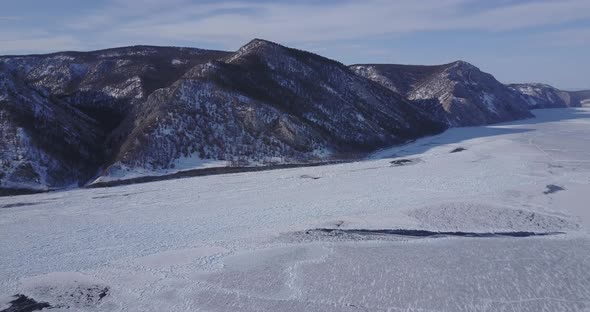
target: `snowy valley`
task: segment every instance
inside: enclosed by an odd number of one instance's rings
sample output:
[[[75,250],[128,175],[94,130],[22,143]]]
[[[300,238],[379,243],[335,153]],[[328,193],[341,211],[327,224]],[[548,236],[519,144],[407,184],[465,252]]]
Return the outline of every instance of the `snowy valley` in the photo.
[[[534,118],[487,126],[456,128],[403,145],[381,149],[362,161],[314,167],[207,176],[107,188],[83,189],[0,198],[0,311],[8,311],[19,302],[52,308],[48,311],[573,311],[590,309],[590,210],[590,108],[565,108],[534,110]]]
[[[590,0],[317,0],[295,1],[243,0],[51,0],[2,1],[0,12],[0,312],[590,312],[590,35]]]

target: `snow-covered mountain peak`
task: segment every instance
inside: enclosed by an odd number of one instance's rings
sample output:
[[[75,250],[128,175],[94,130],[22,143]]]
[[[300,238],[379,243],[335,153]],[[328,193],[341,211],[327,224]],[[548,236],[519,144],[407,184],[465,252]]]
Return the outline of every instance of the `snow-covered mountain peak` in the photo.
[[[541,83],[526,83],[522,84],[510,84],[509,87],[513,90],[520,94],[520,95],[528,104],[531,108],[546,108],[569,107],[575,107],[580,106],[584,98],[579,96],[582,93],[576,92],[570,92],[561,90],[549,85]]]
[[[264,39],[256,38],[255,38],[243,46],[241,49],[250,50],[255,48],[272,47],[278,47],[287,48],[277,43]]]
[[[266,66],[268,70],[274,71],[279,70],[288,70],[303,71],[302,65],[311,66],[322,64],[324,66],[333,66],[339,70],[349,70],[342,63],[313,53],[293,48],[286,47],[280,44],[261,39],[254,39],[242,47],[227,59],[227,63],[239,64],[251,66],[255,63],[261,63]]]
[[[451,80],[464,83],[471,84],[476,84],[478,80],[484,79],[489,81],[489,77],[482,77],[488,74],[483,73],[479,68],[467,62],[463,61],[456,61],[451,63],[441,66],[441,70],[446,73],[447,77]],[[475,77],[477,75],[480,77]]]
[[[255,55],[259,56],[272,53],[276,53],[280,49],[287,50],[287,48],[276,43],[269,41],[261,39],[254,39],[249,42],[240,48],[228,58],[228,62],[235,62],[241,59],[250,55]]]
[[[479,70],[476,66],[468,62],[461,60],[457,60],[446,65],[450,65],[450,67],[466,69]],[[445,66],[444,64],[443,66]]]
[[[516,94],[498,81],[491,75],[483,72],[475,66],[464,61],[458,61],[447,64],[430,66],[384,64],[372,65],[355,65],[350,68],[357,73],[378,83],[391,90],[398,92],[414,102],[420,109],[427,111],[429,115],[451,126],[471,126],[523,118],[532,116],[528,110],[526,103]]]

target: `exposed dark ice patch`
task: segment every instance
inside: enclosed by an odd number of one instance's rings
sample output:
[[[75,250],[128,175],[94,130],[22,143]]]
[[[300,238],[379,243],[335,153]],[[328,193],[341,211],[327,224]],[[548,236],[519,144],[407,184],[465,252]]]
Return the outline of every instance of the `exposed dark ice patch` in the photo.
[[[321,178],[322,177],[315,176],[304,174],[305,175],[301,175],[300,178],[304,179],[308,179],[317,180]]]
[[[392,166],[393,165],[399,165],[397,166],[405,165],[411,163],[412,163],[412,161],[408,159],[399,159],[401,160],[397,160],[391,161]]]
[[[51,308],[50,304],[46,302],[38,302],[33,299],[21,294],[16,294],[14,300],[10,302],[11,306],[6,309],[0,311],[1,312],[29,312],[41,310],[45,308]]]
[[[41,295],[45,298],[52,298],[47,302],[38,303],[30,298],[22,295],[18,295],[21,303],[19,306],[12,305],[8,310],[2,310],[1,312],[32,311],[44,308],[59,309],[70,309],[76,311],[82,310],[100,304],[103,299],[109,295],[109,287],[102,285],[78,285],[68,289],[61,286],[43,286],[37,287],[31,290],[34,294]],[[36,309],[29,309],[32,307]]]
[[[20,207],[38,205],[42,203],[38,202],[20,202],[18,203],[8,204],[0,206],[0,208],[13,208]]]
[[[114,195],[104,195],[92,197],[92,199],[104,199],[118,197],[126,197],[132,195],[130,194],[124,194],[122,195],[116,194]]]
[[[97,305],[103,298],[107,296],[109,292],[109,288],[107,287],[93,286],[95,287],[78,288],[71,292],[68,292],[57,296],[56,299],[57,304],[52,305],[47,302],[38,302],[32,298],[21,294],[14,295],[15,299],[9,302],[11,306],[0,311],[1,312],[29,312],[41,310],[47,308],[47,309],[58,308],[77,308],[81,306]]]
[[[102,199],[118,197],[126,197],[139,194],[146,193],[148,192],[146,191],[142,192],[137,192],[118,194],[111,194],[96,196],[92,197],[92,199]]]
[[[80,286],[73,290],[74,291],[64,293],[57,296],[57,301],[60,302],[59,307],[63,307],[68,308],[72,307],[89,306],[95,305],[99,303],[105,297],[109,294],[109,287],[97,286],[84,287]]]
[[[421,159],[417,158],[413,158],[415,159],[400,159],[394,160],[390,162],[393,167],[412,165],[421,162]]]
[[[518,231],[496,232],[475,232],[453,231],[435,231],[408,229],[351,229],[329,228],[318,228],[309,230],[286,233],[282,234],[277,240],[281,242],[295,243],[318,242],[334,242],[357,241],[404,241],[423,238],[465,237],[470,238],[494,238],[511,237],[515,238],[536,237],[564,234],[564,232],[538,232]]]
[[[546,186],[546,190],[542,193],[546,195],[555,193],[561,191],[565,190],[566,189],[562,187],[557,185],[551,184],[550,184]]]
[[[22,189],[4,188],[0,187],[0,197],[8,196],[27,195],[31,194],[44,193],[49,191],[47,190],[42,190],[26,189]]]
[[[559,164],[549,164],[548,167],[551,168],[564,168],[564,166]]]
[[[449,152],[452,153],[456,153],[461,152],[466,150],[466,148],[461,147],[457,147],[459,148],[456,148]]]
[[[533,232],[516,231],[512,232],[463,232],[459,231],[451,232],[440,232],[423,230],[401,229],[379,229],[375,230],[365,229],[333,229],[321,228],[319,229],[309,230],[305,233],[310,233],[316,231],[327,233],[332,233],[337,235],[342,234],[371,235],[390,235],[416,237],[446,237],[450,236],[469,237],[483,238],[492,237],[519,237],[542,236],[565,234],[562,232],[543,232],[539,233]]]

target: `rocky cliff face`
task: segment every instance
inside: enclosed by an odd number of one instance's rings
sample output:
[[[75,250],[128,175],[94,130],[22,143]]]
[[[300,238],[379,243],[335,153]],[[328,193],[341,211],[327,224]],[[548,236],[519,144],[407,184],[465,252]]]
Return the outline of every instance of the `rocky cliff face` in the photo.
[[[491,75],[483,72],[471,64],[462,61],[458,61],[449,64],[433,66],[393,65],[384,64],[378,65],[354,65],[350,68],[357,73],[407,97],[418,107],[425,111],[435,119],[445,123],[450,126],[470,126],[487,124],[531,117],[527,103],[518,93],[499,82]]]

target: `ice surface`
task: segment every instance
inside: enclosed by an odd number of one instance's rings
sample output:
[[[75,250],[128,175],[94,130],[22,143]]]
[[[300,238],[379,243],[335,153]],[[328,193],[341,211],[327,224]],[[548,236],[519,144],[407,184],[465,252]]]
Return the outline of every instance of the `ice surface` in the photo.
[[[590,243],[587,239],[567,239],[462,238],[458,239],[430,239],[412,242],[353,243],[332,245],[319,255],[315,245],[291,248],[292,255],[282,252],[262,251],[257,266],[247,268],[247,277],[240,276],[245,272],[232,266],[206,277],[210,289],[197,294],[195,301],[211,311],[231,311],[231,307],[239,306],[242,311],[254,311],[267,310],[269,306],[280,305],[285,311],[301,311],[293,303],[306,303],[309,310],[323,311],[325,307],[334,307],[333,310],[354,308],[365,311],[577,311],[587,307],[590,291],[586,286],[590,264],[587,260]],[[254,256],[247,253],[245,262]],[[242,285],[246,279],[248,284]]]
[[[68,311],[379,311],[579,311],[590,308],[590,209],[590,108],[538,110],[535,119],[485,127],[456,129],[403,146],[380,151],[366,161],[325,166],[199,177],[100,189],[87,189],[0,198],[0,304],[7,304],[4,299],[20,293]],[[566,232],[555,236],[519,238],[451,238],[401,239],[397,241],[362,241],[317,237],[307,240],[296,234],[317,228],[366,229],[412,229],[479,232],[502,231]],[[391,160],[420,159],[411,166],[391,166]],[[558,185],[565,190],[546,194],[547,185]],[[459,147],[467,149],[459,153],[449,153]]]
[[[208,257],[223,253],[228,251],[222,248],[205,248],[195,248],[176,250],[171,250],[157,253],[139,258],[135,260],[138,264],[148,268],[161,268],[171,266],[187,265],[199,258]]]

